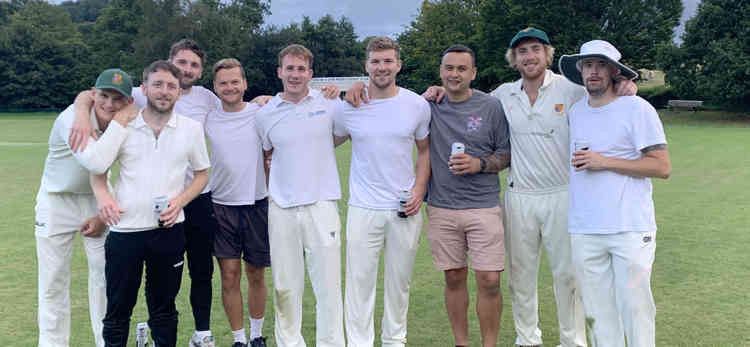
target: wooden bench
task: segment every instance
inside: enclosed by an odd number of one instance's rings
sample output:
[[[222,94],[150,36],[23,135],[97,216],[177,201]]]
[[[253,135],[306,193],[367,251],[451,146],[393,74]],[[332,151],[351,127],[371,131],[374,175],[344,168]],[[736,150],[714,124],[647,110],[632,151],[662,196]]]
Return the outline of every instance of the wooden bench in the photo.
[[[701,107],[703,106],[703,101],[695,100],[668,100],[668,105],[670,109],[689,109],[693,111],[697,111]]]

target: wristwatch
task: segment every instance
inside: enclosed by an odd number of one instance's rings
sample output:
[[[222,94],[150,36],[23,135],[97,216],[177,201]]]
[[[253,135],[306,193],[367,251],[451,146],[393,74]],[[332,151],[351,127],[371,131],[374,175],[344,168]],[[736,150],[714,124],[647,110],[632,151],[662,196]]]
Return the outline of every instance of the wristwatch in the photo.
[[[480,162],[480,171],[478,172],[483,172],[486,168],[487,164],[485,159],[483,158],[479,158]]]

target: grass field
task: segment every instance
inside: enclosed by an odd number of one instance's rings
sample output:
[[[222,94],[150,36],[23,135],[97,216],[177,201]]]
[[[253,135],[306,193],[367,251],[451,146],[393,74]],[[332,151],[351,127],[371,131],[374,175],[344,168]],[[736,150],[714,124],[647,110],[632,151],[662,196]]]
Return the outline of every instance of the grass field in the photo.
[[[746,249],[750,242],[750,155],[746,152],[750,136],[750,122],[738,120],[736,115],[713,112],[666,112],[662,114],[668,138],[673,170],[670,180],[654,180],[657,221],[659,228],[652,284],[657,306],[657,346],[750,346],[750,253]],[[0,115],[0,184],[3,188],[3,196],[0,200],[0,258],[5,259],[0,278],[0,346],[35,346],[37,342],[36,304],[37,296],[36,279],[37,267],[33,229],[33,207],[47,150],[46,141],[55,115],[51,114]],[[422,237],[414,271],[409,314],[409,346],[452,346],[452,336],[443,304],[442,289],[442,274],[433,268],[426,239]],[[74,253],[72,276],[72,327],[71,346],[93,346],[87,307],[85,255],[78,240]],[[559,343],[550,272],[544,260],[540,277],[540,325],[546,345],[553,346]],[[218,346],[230,346],[231,336],[221,303],[219,275],[215,274],[212,328]],[[180,321],[178,346],[186,346],[193,329],[193,321],[188,301],[189,278],[185,269],[182,290],[178,299]],[[504,308],[499,346],[511,346],[515,337],[506,280],[503,276]],[[314,346],[314,301],[308,285],[305,300],[303,332],[309,345]],[[348,143],[337,150],[343,192],[348,192],[348,165],[350,149]],[[145,303],[141,294],[131,323],[146,320]],[[478,323],[471,313],[470,330],[472,346],[479,346]],[[269,300],[264,333],[271,336],[273,328],[272,306]],[[376,336],[379,336],[379,322],[382,312],[382,288],[379,289],[376,311]],[[343,226],[346,213],[346,197],[340,204]]]

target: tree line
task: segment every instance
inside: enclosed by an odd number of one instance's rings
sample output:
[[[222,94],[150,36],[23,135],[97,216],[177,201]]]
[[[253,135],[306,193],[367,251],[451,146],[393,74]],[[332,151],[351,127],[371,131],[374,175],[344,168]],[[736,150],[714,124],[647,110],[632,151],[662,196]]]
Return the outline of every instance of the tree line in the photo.
[[[0,108],[60,108],[70,103],[78,91],[90,87],[101,70],[112,67],[122,68],[140,82],[142,68],[154,60],[166,58],[170,44],[182,38],[194,38],[208,53],[201,83],[210,88],[210,66],[223,57],[235,57],[245,65],[248,82],[247,98],[260,94],[273,94],[282,88],[276,76],[277,52],[289,43],[302,43],[316,55],[313,68],[317,77],[364,75],[364,48],[368,38],[359,38],[348,18],[323,17],[316,22],[305,16],[301,22],[281,27],[265,25],[264,20],[269,13],[270,0],[69,0],[56,5],[40,0],[5,0],[0,6]],[[442,49],[453,43],[464,43],[476,50],[479,73],[474,86],[485,91],[519,76],[507,66],[504,56],[510,38],[519,30],[531,25],[546,30],[556,48],[555,61],[563,54],[575,54],[582,43],[595,38],[608,40],[618,47],[625,63],[636,68],[663,69],[674,94],[682,98],[700,98],[717,104],[748,105],[750,26],[750,6],[745,0],[703,0],[696,16],[687,23],[683,44],[678,47],[672,41],[683,7],[679,0],[430,0],[423,2],[416,17],[397,38],[402,48],[403,67],[397,83],[419,92],[430,85],[439,84],[438,68]]]

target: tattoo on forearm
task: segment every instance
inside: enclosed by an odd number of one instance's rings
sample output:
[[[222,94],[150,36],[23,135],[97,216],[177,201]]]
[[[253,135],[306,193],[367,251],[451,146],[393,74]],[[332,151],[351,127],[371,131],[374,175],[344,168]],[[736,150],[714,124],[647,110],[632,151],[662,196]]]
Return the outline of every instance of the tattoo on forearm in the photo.
[[[641,149],[641,152],[645,154],[645,153],[656,150],[661,150],[666,149],[667,145],[665,144],[655,144]]]
[[[501,155],[495,154],[491,154],[483,158],[486,162],[486,168],[480,172],[487,173],[497,173],[510,166],[510,154]]]

